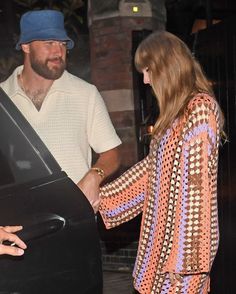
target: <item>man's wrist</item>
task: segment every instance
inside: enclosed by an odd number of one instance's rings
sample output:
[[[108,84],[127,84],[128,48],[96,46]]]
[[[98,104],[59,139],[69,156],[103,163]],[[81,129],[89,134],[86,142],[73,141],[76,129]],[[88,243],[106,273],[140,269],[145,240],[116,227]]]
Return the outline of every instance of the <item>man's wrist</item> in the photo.
[[[105,173],[103,169],[98,167],[92,167],[91,170],[93,170],[102,178],[100,179],[104,179],[105,175]]]

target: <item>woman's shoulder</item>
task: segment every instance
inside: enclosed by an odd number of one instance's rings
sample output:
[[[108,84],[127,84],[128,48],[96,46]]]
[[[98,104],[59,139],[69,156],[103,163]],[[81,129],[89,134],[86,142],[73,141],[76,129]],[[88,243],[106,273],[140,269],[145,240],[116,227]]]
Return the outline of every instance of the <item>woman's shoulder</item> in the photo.
[[[187,105],[187,110],[191,112],[191,113],[198,110],[212,110],[216,108],[217,104],[217,103],[214,97],[206,93],[199,93],[195,95],[194,95]]]
[[[184,124],[189,128],[194,128],[192,127],[196,126],[211,122],[214,123],[219,120],[219,113],[220,115],[218,103],[214,97],[208,94],[204,93],[198,93],[190,100],[185,110],[183,120]]]

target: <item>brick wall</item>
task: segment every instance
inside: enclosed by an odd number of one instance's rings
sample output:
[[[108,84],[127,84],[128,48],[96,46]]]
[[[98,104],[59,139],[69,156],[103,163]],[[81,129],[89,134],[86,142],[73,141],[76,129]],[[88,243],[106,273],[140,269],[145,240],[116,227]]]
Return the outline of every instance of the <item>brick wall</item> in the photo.
[[[112,270],[127,271],[132,272],[135,261],[137,252],[141,218],[141,214],[134,219],[127,223],[115,228],[109,230],[105,230],[102,222],[99,216],[98,219],[98,228],[100,233],[101,241],[102,255],[103,267],[106,271],[106,269]]]
[[[90,28],[91,64],[91,72],[92,82],[97,86],[103,97],[110,113],[111,118],[119,136],[120,136],[123,143],[121,148],[122,158],[122,165],[121,170],[126,169],[137,161],[137,143],[134,114],[135,108],[133,96],[133,77],[132,40],[132,31],[146,29],[151,30],[153,27],[153,21],[151,18],[143,17],[134,18],[130,17],[122,17],[118,16],[112,18],[97,20],[93,22]]]
[[[93,16],[90,20],[90,25],[89,29],[90,43],[91,81],[96,85],[103,97],[116,130],[122,141],[121,151],[122,161],[122,165],[118,175],[132,165],[138,161],[136,129],[135,115],[136,107],[134,100],[133,77],[132,35],[132,30],[153,30],[164,29],[164,22],[157,18],[151,17],[140,17],[120,16],[118,10],[110,14],[99,15],[97,18],[91,10],[89,14]],[[138,243],[140,220],[140,217],[113,230],[106,231],[100,218],[98,223],[101,239],[103,263],[104,268],[120,270],[132,270],[135,260]],[[105,5],[104,2],[100,1],[101,5]]]
[[[132,272],[134,266],[137,253],[138,241],[136,241],[127,244],[122,240],[118,241],[110,241],[110,243],[106,243],[103,241],[101,241],[102,257],[102,262],[104,271],[105,270],[112,270],[121,271]],[[107,251],[107,247],[111,248],[115,247],[116,248],[113,252]]]

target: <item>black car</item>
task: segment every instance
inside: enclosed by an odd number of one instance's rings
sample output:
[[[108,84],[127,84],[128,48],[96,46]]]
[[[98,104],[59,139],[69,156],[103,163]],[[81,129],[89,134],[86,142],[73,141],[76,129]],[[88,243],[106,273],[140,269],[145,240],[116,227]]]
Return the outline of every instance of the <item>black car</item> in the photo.
[[[98,233],[93,210],[86,198],[73,181],[63,172],[58,164],[34,130],[0,87],[0,226],[11,225],[23,225],[24,229],[18,235],[26,242],[28,247],[23,256],[15,257],[4,255],[0,257],[0,293],[22,294],[27,293],[33,294],[76,293],[82,294],[102,293],[102,279],[101,256]]]

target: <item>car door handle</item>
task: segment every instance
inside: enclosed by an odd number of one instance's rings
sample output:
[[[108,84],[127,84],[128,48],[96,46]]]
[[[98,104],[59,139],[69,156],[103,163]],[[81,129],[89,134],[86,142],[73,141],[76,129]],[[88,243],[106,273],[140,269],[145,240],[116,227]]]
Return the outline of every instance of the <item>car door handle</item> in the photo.
[[[42,215],[42,219],[41,220],[40,215],[36,217],[38,218],[36,223],[34,219],[34,223],[30,225],[25,225],[22,230],[16,233],[20,239],[21,239],[25,242],[35,239],[44,237],[61,230],[64,228],[66,222],[65,219],[57,215],[54,215],[46,216],[47,219],[45,219],[45,215]],[[4,241],[3,244],[6,245],[12,245],[12,243],[8,241]]]
[[[38,222],[31,225],[27,225],[23,226],[23,230],[18,232],[17,231],[17,235],[24,241],[27,241],[32,240],[37,238],[41,238],[61,230],[65,225],[65,219],[57,215],[51,215],[49,219],[40,221],[40,217],[38,217]]]

